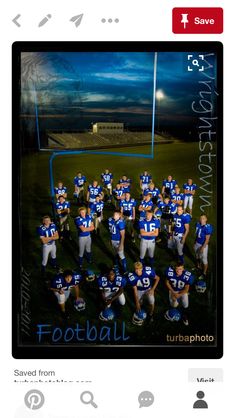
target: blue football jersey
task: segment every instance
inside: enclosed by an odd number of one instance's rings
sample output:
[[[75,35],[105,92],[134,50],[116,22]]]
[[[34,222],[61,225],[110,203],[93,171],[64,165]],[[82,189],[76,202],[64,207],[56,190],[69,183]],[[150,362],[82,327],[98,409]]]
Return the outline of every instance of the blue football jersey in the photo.
[[[74,185],[78,187],[80,187],[84,186],[84,185],[86,182],[86,178],[83,174],[83,176],[79,177],[78,176],[74,177]]]
[[[59,274],[54,277],[51,282],[51,288],[59,290],[68,290],[79,284],[82,280],[82,278],[78,273],[74,272],[73,271],[72,278],[72,279],[70,283],[67,283],[63,275],[64,274]]]
[[[158,207],[161,211],[163,215],[163,213],[166,214],[175,214],[177,209],[177,205],[171,202],[168,203],[168,204],[164,202],[160,201],[158,204]]]
[[[112,179],[113,179],[113,174],[111,173],[107,173],[109,174],[102,173],[101,175],[101,179],[102,179],[105,185],[106,185],[110,184]]]
[[[165,178],[162,184],[164,186],[166,187],[164,188],[168,188],[170,191],[174,190],[175,186],[177,185],[177,181],[173,179],[171,180],[173,181],[169,181],[166,179]]]
[[[149,200],[148,202],[144,200],[141,200],[143,201],[139,204],[145,208],[150,207],[150,211],[151,210],[153,209],[153,205],[154,205],[152,201],[153,200]],[[145,217],[145,211],[140,211],[140,217],[143,218]]]
[[[62,210],[69,209],[70,207],[70,202],[66,201],[62,202],[64,203],[57,202],[55,206],[56,208],[56,210]],[[58,217],[62,217],[66,215],[63,214],[58,214]]]
[[[121,197],[124,193],[123,189],[113,189],[113,192],[114,196],[119,197]]]
[[[124,193],[130,193],[130,187],[132,180],[131,182],[131,178],[130,180],[129,178],[125,180],[121,179],[119,180],[119,184],[123,185],[121,184],[126,183],[130,185],[126,185],[128,186],[122,188]]]
[[[95,202],[91,204],[90,208],[91,210],[91,214],[101,214],[103,211],[104,207],[104,203],[103,201],[97,202],[95,200]]]
[[[88,190],[89,194],[90,192],[89,198],[91,199],[95,199],[98,195],[102,193],[102,187],[98,185],[97,187],[92,186],[94,185],[89,185]]]
[[[160,220],[153,217],[152,220],[148,221],[147,219],[141,220],[139,223],[139,230],[144,229],[145,232],[154,232],[155,230],[160,228]],[[141,236],[142,239],[151,240],[155,239],[156,237],[149,235],[151,236]]]
[[[129,200],[122,200],[120,203],[120,207],[124,208],[123,209],[123,214],[126,216],[133,216],[133,208],[136,207],[136,201],[132,198]]]
[[[140,174],[140,179],[142,182],[142,184],[149,184],[151,182],[152,178],[153,177],[149,174],[145,176],[143,173],[141,176]]]
[[[114,241],[119,241],[121,240],[121,236],[120,231],[125,230],[125,223],[124,221],[120,219],[116,221],[112,218],[109,218],[109,229],[111,236],[111,240]]]
[[[138,275],[134,272],[133,272],[128,275],[128,280],[129,284],[133,286],[137,286],[137,290],[144,291],[146,291],[152,288],[155,276],[156,276],[155,270],[150,267],[144,267],[141,276]]]
[[[202,245],[205,243],[206,237],[207,235],[211,235],[213,231],[213,229],[212,225],[208,224],[204,225],[201,225],[200,222],[197,222],[196,225],[196,242]]]
[[[49,227],[44,226],[46,225],[41,225],[38,229],[38,235],[41,237],[46,237],[46,238],[54,236],[57,229],[56,225],[53,223],[52,222],[49,226]],[[43,245],[50,245],[55,241],[53,240],[51,241],[50,241],[46,244]]]
[[[192,285],[194,278],[191,272],[190,272],[186,270],[183,271],[182,275],[178,276],[177,277],[176,273],[172,267],[169,267],[166,271],[166,277],[168,281],[169,281],[171,286],[174,291],[180,291],[184,289],[186,285]]]
[[[145,197],[147,194],[151,194],[153,198],[157,198],[160,194],[160,190],[157,188],[152,189],[152,190],[148,188],[146,190],[145,188],[144,195]]]
[[[191,221],[191,217],[190,215],[185,213],[186,214],[179,215],[176,213],[173,218],[174,225],[173,230],[176,233],[180,233],[184,234],[185,230],[185,224],[189,224]]]
[[[89,228],[91,225],[93,221],[91,216],[90,215],[86,215],[86,217],[84,218],[80,216],[76,217],[74,221],[78,231],[79,236],[82,237],[89,236],[90,234],[90,232],[89,231],[83,232],[80,227],[81,226],[86,227],[84,228]]]
[[[183,186],[183,190],[185,191],[185,195],[187,196],[191,196],[191,193],[187,193],[187,191],[191,192],[197,189],[197,185],[195,184],[190,185],[187,183],[186,182]]]
[[[62,188],[56,187],[54,189],[54,193],[60,195],[65,195],[63,194],[67,193],[67,187],[63,186]]]
[[[182,200],[183,201],[184,201],[185,195],[182,193],[178,193],[178,194],[173,192],[172,194],[171,192],[171,200],[172,200],[176,201],[176,204],[178,207],[179,203],[177,203],[178,202]]]
[[[126,279],[121,276],[118,274],[116,274],[114,279],[115,280],[111,281],[104,275],[100,275],[98,278],[98,283],[99,289],[105,292],[110,293],[115,293],[117,292],[122,288],[126,286]]]

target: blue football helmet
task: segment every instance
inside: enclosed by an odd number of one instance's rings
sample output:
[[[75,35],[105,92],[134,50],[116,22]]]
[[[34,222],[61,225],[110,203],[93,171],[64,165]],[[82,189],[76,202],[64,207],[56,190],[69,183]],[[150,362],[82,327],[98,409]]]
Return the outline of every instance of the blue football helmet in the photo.
[[[181,315],[180,311],[174,308],[170,308],[172,309],[167,310],[165,314],[165,319],[167,319],[167,320],[172,322],[176,322],[180,321],[181,317]]]
[[[206,291],[207,285],[206,287],[206,282],[204,280],[200,280],[195,283],[195,288],[198,293],[204,293]]]
[[[147,317],[147,313],[142,309],[141,310],[134,313],[132,319],[132,323],[135,325],[142,326],[144,322],[144,321]]]
[[[81,311],[85,310],[86,305],[84,299],[80,298],[79,299],[75,301],[74,306],[74,307],[77,311]]]
[[[111,321],[113,320],[115,316],[113,310],[110,308],[106,308],[102,311],[101,312],[99,316],[99,319],[103,321]]]
[[[86,275],[86,281],[90,282],[94,281],[96,277],[95,273],[91,270],[87,270]]]

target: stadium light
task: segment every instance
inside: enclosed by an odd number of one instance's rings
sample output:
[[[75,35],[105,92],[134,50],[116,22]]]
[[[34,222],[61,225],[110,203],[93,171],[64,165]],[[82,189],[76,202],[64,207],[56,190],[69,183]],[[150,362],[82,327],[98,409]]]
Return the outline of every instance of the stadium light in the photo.
[[[156,93],[156,98],[158,102],[158,112],[157,110],[158,116],[158,125],[157,123],[158,128],[157,129],[159,133],[160,119],[160,103],[162,99],[164,99],[165,96],[163,91],[161,90],[157,90]]]
[[[156,97],[158,101],[159,99],[159,101],[165,97],[163,91],[161,90],[157,90],[156,93]]]

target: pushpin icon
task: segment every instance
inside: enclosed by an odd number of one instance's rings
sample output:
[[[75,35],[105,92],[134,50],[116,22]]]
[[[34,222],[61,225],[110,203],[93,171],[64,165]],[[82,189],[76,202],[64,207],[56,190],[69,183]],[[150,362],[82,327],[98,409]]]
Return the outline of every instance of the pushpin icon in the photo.
[[[186,29],[186,24],[189,23],[188,16],[188,14],[181,14],[182,19],[181,22],[182,23],[184,24],[184,29]]]

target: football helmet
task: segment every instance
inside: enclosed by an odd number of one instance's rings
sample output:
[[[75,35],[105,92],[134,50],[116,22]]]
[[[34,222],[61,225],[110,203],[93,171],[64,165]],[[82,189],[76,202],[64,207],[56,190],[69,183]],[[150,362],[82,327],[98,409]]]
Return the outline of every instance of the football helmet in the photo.
[[[195,288],[198,293],[204,293],[206,291],[207,285],[206,287],[206,282],[204,280],[200,280],[195,283]]]
[[[74,306],[74,307],[77,311],[81,311],[85,310],[86,305],[84,299],[80,298],[79,299],[75,301]]]
[[[180,311],[174,308],[167,310],[164,316],[165,316],[165,320],[166,318],[167,320],[172,322],[176,322],[180,321],[181,317],[181,315]]]
[[[95,280],[96,276],[94,272],[91,270],[87,270],[86,275],[86,280],[87,282],[91,282]]]
[[[139,311],[134,313],[132,319],[132,323],[135,325],[142,326],[144,322],[144,321],[147,317],[147,313],[142,309]]]
[[[107,308],[102,311],[101,312],[99,316],[99,319],[103,321],[111,321],[113,320],[115,315],[114,314],[113,310],[111,308]]]

